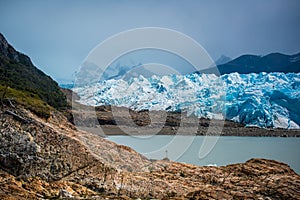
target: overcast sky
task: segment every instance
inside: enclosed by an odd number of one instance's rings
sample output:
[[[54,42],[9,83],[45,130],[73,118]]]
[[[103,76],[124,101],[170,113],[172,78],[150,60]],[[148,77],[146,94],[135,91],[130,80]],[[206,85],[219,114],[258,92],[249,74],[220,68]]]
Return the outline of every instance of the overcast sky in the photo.
[[[203,46],[214,60],[223,54],[230,57],[235,58],[243,54],[252,54],[263,55],[273,52],[278,52],[289,54],[300,52],[300,0],[211,0],[203,1],[199,0],[189,1],[149,0],[105,1],[101,0],[97,1],[51,0],[6,0],[0,0],[0,30],[11,44],[18,50],[30,56],[35,65],[60,82],[64,79],[71,80],[72,76],[92,49],[98,44],[110,36],[129,29],[145,27],[162,27],[176,30],[190,36]]]

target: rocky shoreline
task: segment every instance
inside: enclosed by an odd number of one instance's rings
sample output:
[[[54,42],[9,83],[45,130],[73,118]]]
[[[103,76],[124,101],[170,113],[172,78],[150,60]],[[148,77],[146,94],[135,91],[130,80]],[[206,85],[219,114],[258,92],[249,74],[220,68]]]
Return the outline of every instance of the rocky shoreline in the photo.
[[[0,199],[135,199],[139,198],[144,199],[247,199],[251,198],[260,199],[300,199],[299,193],[300,189],[300,176],[287,165],[277,161],[262,159],[252,159],[244,163],[230,165],[219,167],[207,166],[203,167],[163,160],[149,160],[128,147],[111,142],[95,134],[79,130],[66,119],[60,112],[53,110],[49,119],[45,120],[18,106],[18,108],[4,108],[0,112]],[[4,110],[9,110],[16,115],[10,114]]]

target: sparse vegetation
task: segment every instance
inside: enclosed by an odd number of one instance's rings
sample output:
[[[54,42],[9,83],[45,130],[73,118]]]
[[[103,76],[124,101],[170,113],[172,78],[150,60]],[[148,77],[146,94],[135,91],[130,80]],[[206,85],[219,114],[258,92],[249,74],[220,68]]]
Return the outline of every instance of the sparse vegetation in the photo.
[[[9,100],[11,102],[15,102],[23,106],[27,109],[28,109],[34,113],[38,116],[46,119],[50,117],[50,112],[52,108],[45,102],[40,99],[38,95],[30,92],[17,90],[9,87],[0,85],[0,92],[1,100],[2,104],[9,104]]]
[[[20,91],[27,91],[38,96],[42,100],[52,106],[58,109],[64,108],[67,104],[65,95],[60,91],[58,84],[40,70],[33,66],[29,58],[25,55],[18,53],[20,54],[19,58],[23,58],[19,62],[14,60],[10,60],[4,56],[0,55],[0,85],[8,86],[12,88],[16,89]]]

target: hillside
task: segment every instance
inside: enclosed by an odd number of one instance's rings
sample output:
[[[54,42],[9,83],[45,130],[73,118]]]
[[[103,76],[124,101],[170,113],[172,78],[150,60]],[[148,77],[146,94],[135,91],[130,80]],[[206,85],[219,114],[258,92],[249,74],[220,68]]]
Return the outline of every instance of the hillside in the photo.
[[[244,163],[230,165],[222,167],[202,167],[163,160],[149,160],[128,147],[116,144],[95,134],[77,130],[59,111],[51,111],[51,117],[46,121],[33,114],[19,105],[11,106],[6,104],[0,111],[0,199],[56,199],[60,198],[67,199],[153,199],[247,199],[251,198],[260,199],[299,199],[300,181],[300,176],[293,171],[288,165],[276,161],[261,159],[252,159]]]
[[[278,72],[289,73],[293,72],[296,73],[300,72],[300,53],[293,55],[287,55],[279,53],[272,53],[265,56],[249,55],[243,55],[233,60],[221,65],[218,65],[217,67],[221,75],[230,73],[237,72],[241,74],[258,73],[263,72]],[[199,72],[206,73],[215,72],[215,68],[207,69]]]
[[[15,50],[7,41],[0,32],[0,76],[1,96],[7,87],[15,89],[19,91],[23,91],[26,93],[31,93],[32,95],[36,95],[43,101],[55,108],[60,109],[66,107],[66,99],[64,95],[61,91],[57,83],[49,76],[48,76],[32,64],[32,63],[29,57]]]

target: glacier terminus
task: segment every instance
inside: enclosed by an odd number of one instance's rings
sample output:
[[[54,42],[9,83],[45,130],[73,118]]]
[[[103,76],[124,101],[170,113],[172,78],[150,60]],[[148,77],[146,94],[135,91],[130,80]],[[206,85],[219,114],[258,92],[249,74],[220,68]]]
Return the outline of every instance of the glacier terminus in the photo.
[[[300,73],[265,73],[263,72],[258,74],[254,73],[248,74],[242,74],[234,73],[217,76],[213,74],[204,74],[196,73],[184,75],[153,76],[146,78],[141,75],[127,80],[120,79],[116,80],[114,79],[97,82],[82,86],[72,88],[80,97],[80,103],[93,106],[108,105],[121,106],[137,110],[155,110],[178,111],[186,111],[188,115],[192,115],[212,119],[223,119],[232,120],[250,126],[255,126],[265,128],[278,128],[299,129],[300,121]]]

